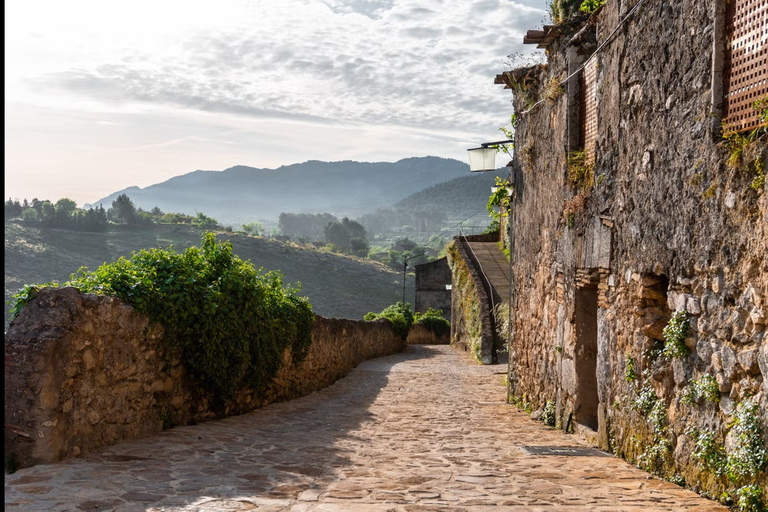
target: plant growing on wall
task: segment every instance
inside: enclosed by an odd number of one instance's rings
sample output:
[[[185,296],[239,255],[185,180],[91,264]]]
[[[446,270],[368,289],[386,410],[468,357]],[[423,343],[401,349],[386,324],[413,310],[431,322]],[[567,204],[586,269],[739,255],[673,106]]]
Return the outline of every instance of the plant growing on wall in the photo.
[[[414,321],[414,317],[411,311],[411,304],[398,301],[397,303],[386,308],[379,313],[370,312],[363,316],[365,321],[372,321],[381,318],[387,319],[390,323],[395,333],[399,334],[404,341],[407,337],[410,329]]]
[[[760,418],[760,411],[759,404],[751,399],[747,399],[737,405],[730,433],[734,440],[734,444],[728,455],[728,473],[731,478],[737,481],[751,477],[755,477],[768,466],[768,456],[763,438],[763,430]]]
[[[586,200],[585,196],[581,194],[578,194],[569,200],[565,200],[563,208],[563,217],[569,228],[573,228],[578,214],[585,211],[586,205]]]
[[[305,298],[297,296],[298,290],[282,286],[282,275],[276,272],[263,273],[233,254],[230,242],[218,243],[211,232],[203,234],[201,248],[192,247],[181,253],[168,249],[142,250],[91,272],[82,267],[65,285],[75,287],[86,293],[95,293],[118,297],[163,326],[163,344],[168,358],[178,357],[192,381],[200,389],[210,394],[221,407],[241,389],[261,391],[270,383],[282,364],[285,351],[290,349],[294,361],[300,361],[305,357],[311,342],[311,328],[314,318],[311,307]],[[29,297],[30,286],[20,293],[16,308]]]
[[[632,357],[630,353],[627,353],[625,357],[626,357],[625,365],[626,369],[625,372],[625,380],[628,382],[633,382],[637,380],[637,377],[634,358]]]
[[[727,475],[732,486],[730,491],[724,493],[723,497],[730,501],[735,495],[738,511],[764,510],[763,496],[760,487],[755,482],[765,471],[768,466],[768,456],[763,435],[759,404],[754,399],[747,399],[737,405],[733,418],[729,426],[730,430],[726,437],[731,438],[730,447],[726,450],[723,443],[713,431],[689,427],[684,433],[694,441],[692,457],[701,467],[717,476]]]
[[[582,12],[589,13],[591,14],[599,8],[603,6],[605,0],[584,0],[581,4],[579,10]]]
[[[682,310],[676,312],[663,329],[663,335],[665,339],[665,343],[663,351],[664,355],[671,358],[680,358],[687,357],[691,352],[685,344],[685,339],[687,338],[689,330],[689,316],[687,312]]]
[[[548,425],[554,427],[556,423],[555,410],[555,402],[551,400],[548,400],[545,405],[541,418],[545,425]]]
[[[727,469],[727,455],[721,444],[718,440],[716,434],[710,430],[700,430],[694,427],[689,427],[685,430],[685,434],[693,439],[694,443],[694,448],[692,454],[693,460],[697,462],[705,469],[718,476],[725,474]]]
[[[542,94],[549,104],[554,104],[564,93],[564,89],[559,79],[553,77],[546,82],[542,90]]]
[[[482,336],[482,321],[480,317],[479,293],[470,274],[469,268],[463,259],[455,242],[451,242],[446,247],[446,254],[453,276],[453,289],[452,294],[457,297],[459,308],[457,312],[461,311],[460,322],[456,331],[458,336],[463,327],[467,335],[467,346],[475,358],[480,362],[480,355]],[[459,339],[451,339],[452,344]]]
[[[494,191],[489,197],[486,207],[489,213],[489,216],[498,222],[502,216],[506,216],[508,213],[511,201],[511,196],[513,189],[510,179],[503,180],[496,176]]]
[[[761,125],[748,132],[726,131],[723,135],[723,142],[728,152],[726,162],[729,167],[735,170],[740,170],[753,173],[750,187],[759,193],[763,190],[765,183],[765,163],[761,155],[749,152],[756,142],[765,138],[768,133],[768,96],[752,103],[752,108],[757,112]]]
[[[683,391],[681,401],[688,405],[692,405],[699,401],[699,399],[703,399],[708,402],[714,403],[720,401],[720,394],[718,385],[715,377],[710,374],[704,374],[698,379],[692,381]]]
[[[588,160],[586,152],[582,150],[569,152],[567,159],[567,168],[566,181],[576,191],[584,195],[588,195],[594,184],[594,164]]]
[[[435,334],[438,338],[447,333],[450,332],[450,322],[442,316],[444,311],[440,310],[436,310],[430,307],[425,313],[421,313],[417,312],[414,317],[414,322],[423,325],[426,329]]]
[[[765,493],[763,489],[758,485],[754,484],[741,487],[737,491],[737,500],[736,504],[738,512],[765,512],[766,508],[763,504],[763,497]]]

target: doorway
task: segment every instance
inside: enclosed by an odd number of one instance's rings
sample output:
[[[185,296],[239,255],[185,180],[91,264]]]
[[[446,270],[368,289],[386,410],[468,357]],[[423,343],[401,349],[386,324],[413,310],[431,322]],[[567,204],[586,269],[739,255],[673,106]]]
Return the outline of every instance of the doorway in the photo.
[[[596,370],[597,366],[597,323],[598,291],[596,285],[589,285],[576,289],[575,302],[575,330],[576,338],[575,351],[576,389],[575,412],[574,417],[577,422],[594,430],[598,431],[598,406],[599,402]]]

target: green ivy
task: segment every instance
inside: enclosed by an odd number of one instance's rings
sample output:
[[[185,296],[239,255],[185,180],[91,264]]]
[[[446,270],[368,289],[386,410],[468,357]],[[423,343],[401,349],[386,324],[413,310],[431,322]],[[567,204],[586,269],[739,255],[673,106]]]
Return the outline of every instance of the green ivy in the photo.
[[[685,340],[688,335],[689,329],[689,314],[685,311],[677,311],[669,321],[663,330],[665,341],[663,352],[664,355],[671,358],[680,358],[687,357],[691,352],[685,344]]]
[[[203,234],[201,248],[192,247],[180,254],[170,249],[142,250],[91,272],[82,267],[65,285],[75,287],[86,293],[96,293],[118,297],[163,326],[164,332],[163,342],[168,357],[178,357],[192,380],[201,390],[209,393],[219,406],[245,388],[261,392],[271,381],[282,365],[284,352],[290,348],[294,362],[300,361],[305,357],[311,342],[311,326],[315,317],[307,300],[296,295],[299,289],[283,288],[281,274],[277,272],[264,273],[233,254],[230,242],[218,243],[211,232]]]
[[[370,312],[364,315],[364,321],[372,321],[381,318],[387,319],[390,323],[395,333],[399,334],[403,340],[406,340],[411,326],[414,321],[414,317],[411,311],[411,304],[399,301],[395,304],[389,306],[377,314]]]

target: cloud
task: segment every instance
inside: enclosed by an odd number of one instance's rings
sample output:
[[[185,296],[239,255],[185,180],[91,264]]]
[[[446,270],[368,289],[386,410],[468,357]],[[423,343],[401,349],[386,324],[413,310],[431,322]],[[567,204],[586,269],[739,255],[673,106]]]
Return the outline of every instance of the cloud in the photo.
[[[208,112],[223,112],[245,116],[305,120],[330,124],[374,124],[471,131],[495,129],[500,111],[510,111],[509,96],[493,83],[494,75],[504,70],[503,60],[511,53],[529,50],[521,45],[522,33],[538,24],[544,10],[502,0],[467,2],[463,0],[358,0],[353,2],[294,0],[259,5],[226,25],[191,24],[187,30],[174,34],[167,44],[153,51],[131,47],[116,52],[109,58],[86,62],[37,77],[36,84],[50,91],[55,89],[112,102],[130,102],[176,106]]]

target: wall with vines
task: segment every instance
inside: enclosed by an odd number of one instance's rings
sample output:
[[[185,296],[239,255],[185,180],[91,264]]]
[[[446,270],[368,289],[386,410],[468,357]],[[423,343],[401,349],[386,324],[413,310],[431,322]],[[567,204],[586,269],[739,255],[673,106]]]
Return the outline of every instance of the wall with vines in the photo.
[[[309,344],[298,349],[290,344],[279,350],[275,372],[267,378],[259,376],[258,387],[242,386],[227,396],[216,393],[196,379],[182,360],[179,351],[171,352],[164,338],[167,333],[163,326],[120,299],[108,296],[82,293],[73,287],[39,289],[10,326],[5,339],[5,444],[6,470],[75,457],[123,440],[134,439],[172,427],[235,415],[272,403],[305,395],[329,385],[346,374],[361,361],[397,352],[406,347],[403,338],[395,333],[387,319],[370,322],[312,317]]]
[[[493,329],[490,318],[489,302],[487,296],[483,290],[481,278],[472,264],[471,259],[459,240],[455,239],[447,245],[447,258],[452,274],[451,339],[451,344],[472,353],[476,360],[484,364],[491,364],[493,356]]]

